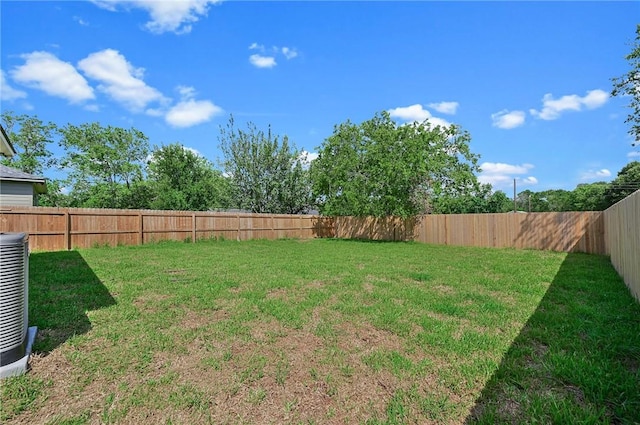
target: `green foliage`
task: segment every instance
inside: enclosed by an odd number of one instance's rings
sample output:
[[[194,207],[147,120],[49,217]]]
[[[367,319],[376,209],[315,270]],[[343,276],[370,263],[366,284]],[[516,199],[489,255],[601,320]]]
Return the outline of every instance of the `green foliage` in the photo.
[[[608,204],[612,205],[617,202],[628,196],[640,188],[640,161],[632,161],[622,168],[618,173],[616,178],[611,182],[610,186],[606,192],[606,199]]]
[[[68,181],[73,189],[71,206],[80,206],[106,208],[131,208],[132,187],[143,179],[143,163],[148,154],[148,137],[134,128],[126,129],[111,126],[103,127],[97,122],[78,126],[69,124],[60,130],[62,137],[60,144],[67,152],[61,162],[62,166],[70,169]]]
[[[635,139],[634,145],[640,144],[640,91],[638,88],[640,85],[640,23],[636,28],[636,37],[630,53],[625,58],[629,63],[631,69],[627,73],[620,77],[612,79],[613,87],[611,94],[613,96],[622,96],[630,98],[629,108],[632,110],[624,122],[631,124],[629,132]]]
[[[229,195],[230,185],[228,181],[208,160],[179,144],[175,143],[165,146],[155,148],[148,165],[148,171],[149,185],[154,195],[150,206],[155,209],[203,211],[218,208],[227,208],[230,203]]]
[[[631,194],[640,188],[640,161],[633,161],[623,167],[618,173],[617,177],[610,182],[600,182],[580,184],[572,191],[562,190],[549,190],[538,192],[527,190],[520,192],[517,196],[517,206],[520,211],[541,212],[584,211],[602,211]]]
[[[4,164],[31,174],[42,175],[44,170],[57,164],[52,152],[46,146],[52,142],[52,138],[56,130],[55,124],[51,123],[43,123],[37,116],[17,115],[10,111],[2,112],[1,118],[10,140],[12,144],[16,149],[17,155],[11,158],[2,158],[0,161]]]
[[[457,196],[440,196],[434,202],[432,213],[443,214],[458,214],[481,213],[499,213],[508,212],[513,209],[513,202],[503,191],[497,191],[491,194],[489,185],[484,185],[475,193],[470,193]]]
[[[606,200],[606,193],[609,187],[609,184],[605,182],[596,182],[589,184],[580,184],[574,189],[573,193],[574,209],[577,211],[602,211],[609,207],[612,204]]]
[[[63,193],[64,182],[60,180],[54,179],[52,180],[47,180],[47,193],[38,195],[38,206],[49,207],[64,207],[69,206],[70,200],[69,196]]]
[[[304,160],[301,156],[302,152],[289,144],[288,137],[284,136],[280,143],[279,136],[272,135],[270,126],[266,134],[252,123],[248,123],[246,131],[234,128],[234,121],[232,116],[226,128],[221,128],[219,139],[221,149],[224,155],[223,165],[225,173],[229,176],[235,206],[256,213],[278,213],[295,214],[307,212],[311,206],[311,190],[308,170],[304,166]]]
[[[397,125],[385,111],[358,125],[348,121],[334,127],[334,132],[319,148],[319,156],[312,164],[311,169],[314,194],[317,198],[321,212],[328,215],[381,216],[395,215],[403,217],[430,212],[437,197],[450,197],[476,193],[480,188],[474,172],[478,171],[477,158],[469,149],[470,135],[454,126],[448,128],[438,127],[432,128],[427,122]]]

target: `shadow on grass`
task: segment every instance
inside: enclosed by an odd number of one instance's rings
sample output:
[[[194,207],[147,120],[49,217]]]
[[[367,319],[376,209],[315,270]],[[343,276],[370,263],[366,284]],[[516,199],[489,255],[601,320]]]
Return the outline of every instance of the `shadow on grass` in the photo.
[[[568,254],[544,297],[505,355],[498,369],[487,383],[466,421],[468,423],[638,423],[640,419],[640,304],[636,302],[605,256],[581,254]]]
[[[31,253],[29,260],[29,326],[38,326],[38,331],[34,351],[46,354],[73,336],[85,333],[92,328],[86,312],[117,304],[112,296],[78,252],[74,251],[54,252]]]

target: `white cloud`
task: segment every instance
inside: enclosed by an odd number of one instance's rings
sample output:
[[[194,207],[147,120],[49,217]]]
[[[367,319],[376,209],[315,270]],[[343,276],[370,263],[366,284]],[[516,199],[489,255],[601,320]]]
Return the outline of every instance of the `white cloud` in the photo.
[[[481,172],[477,179],[482,183],[487,184],[490,184],[495,187],[503,188],[512,186],[515,177],[517,184],[526,185],[534,185],[538,183],[538,180],[534,176],[518,177],[518,175],[528,174],[534,167],[532,164],[525,163],[520,165],[515,165],[504,163],[499,163],[485,162],[480,165]]]
[[[452,115],[456,113],[458,108],[459,104],[458,102],[441,102],[437,103],[431,103],[426,106],[430,107],[438,112],[446,114],[450,114]]]
[[[180,93],[181,101],[169,109],[165,115],[165,121],[173,127],[189,127],[209,121],[215,116],[224,113],[223,109],[208,100],[195,100],[194,98],[196,93],[194,87],[183,86],[179,86],[175,89]],[[155,111],[147,111],[150,115],[154,115]],[[193,153],[200,154],[197,151]]]
[[[180,95],[182,99],[190,99],[194,97],[196,93],[194,88],[190,86],[185,86],[179,85],[176,89]]]
[[[588,109],[594,109],[599,107],[603,105],[608,101],[609,97],[609,93],[602,90],[597,89],[593,90],[587,92],[587,95],[582,98],[581,101],[586,107]]]
[[[253,65],[259,68],[271,68],[277,65],[276,56],[281,55],[285,57],[288,60],[292,59],[298,56],[298,52],[296,49],[284,46],[284,47],[273,46],[267,50],[264,45],[254,42],[247,48],[250,50],[255,50],[259,52],[251,55],[249,58],[249,62]]]
[[[319,157],[319,154],[315,152],[310,152],[303,150],[300,153],[300,158],[305,160],[309,163],[315,160]]]
[[[14,81],[27,86],[41,90],[50,95],[65,99],[72,103],[78,103],[95,98],[93,90],[88,83],[77,71],[70,63],[62,61],[52,54],[44,51],[36,51],[20,56],[25,60],[25,64],[17,67],[11,71],[11,75]]]
[[[632,151],[627,154],[628,159],[629,158],[640,158],[640,151]]]
[[[253,54],[248,58],[251,64],[258,68],[271,68],[277,65],[274,57],[268,56],[263,56],[259,54]]]
[[[430,112],[424,109],[422,105],[417,104],[405,107],[399,107],[388,110],[389,113],[392,118],[397,118],[404,121],[419,122],[423,122],[426,120],[433,126],[449,127],[452,124],[443,119],[432,116]]]
[[[192,24],[198,21],[201,17],[206,16],[210,5],[219,3],[219,0],[167,0],[163,1],[145,0],[93,0],[93,3],[105,9],[112,11],[116,11],[119,5],[126,9],[135,8],[143,9],[149,13],[151,20],[145,24],[145,28],[153,33],[160,34],[166,32],[173,32],[177,34],[189,33],[192,29]]]
[[[96,104],[90,104],[85,106],[84,105],[84,109],[88,111],[95,112],[99,112],[100,110],[100,106]]]
[[[183,146],[183,150],[188,151],[192,153],[197,156],[202,157],[204,157],[201,152],[194,148],[189,147],[185,146]]]
[[[27,93],[23,91],[14,88],[10,86],[5,75],[4,70],[0,70],[0,100],[5,101],[11,101],[19,99],[27,98]]]
[[[74,16],[73,19],[75,21],[80,25],[83,26],[89,26],[89,23],[78,16]]]
[[[170,108],[165,117],[167,123],[175,127],[189,127],[203,123],[208,121],[216,115],[223,113],[223,109],[209,101],[198,101],[191,99],[182,101]]]
[[[530,109],[531,115],[544,120],[556,120],[565,111],[580,111],[584,108],[589,109],[595,109],[605,104],[608,100],[609,94],[603,90],[597,89],[586,92],[588,93],[582,97],[574,94],[562,96],[558,99],[554,99],[551,93],[545,94],[542,100],[543,104],[542,110],[538,111],[534,109]]]
[[[611,174],[610,170],[606,169],[602,169],[598,170],[589,170],[581,174],[580,179],[582,181],[588,181],[593,180],[610,177],[612,175]]]
[[[509,111],[505,109],[491,115],[493,126],[503,129],[510,129],[518,127],[524,124],[525,120],[525,113],[522,111]]]
[[[93,53],[78,63],[78,67],[90,78],[97,80],[101,83],[98,88],[115,100],[134,112],[142,111],[150,102],[166,103],[167,99],[156,89],[147,85],[142,79],[144,75],[144,68],[135,68],[125,57],[117,51],[112,49],[106,49],[101,51]]]
[[[282,54],[286,57],[287,60],[292,59],[298,56],[298,52],[294,49],[287,47],[282,47],[281,50]]]
[[[298,159],[301,163],[303,168],[308,169],[310,166],[312,161],[316,160],[318,158],[319,154],[314,152],[310,152],[303,150],[302,150],[299,155]]]

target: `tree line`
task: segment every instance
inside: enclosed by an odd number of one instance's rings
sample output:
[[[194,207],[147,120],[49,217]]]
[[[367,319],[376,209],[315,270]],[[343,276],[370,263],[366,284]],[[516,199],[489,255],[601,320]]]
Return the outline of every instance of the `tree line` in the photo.
[[[259,129],[250,122],[245,129],[236,128],[233,116],[219,132],[218,140],[223,159],[218,165],[179,143],[150,147],[148,136],[133,127],[128,129],[93,123],[59,126],[41,121],[37,116],[17,115],[9,111],[2,114],[2,122],[18,152],[15,157],[2,159],[2,163],[32,174],[42,175],[52,169],[65,170],[67,175],[65,179],[48,179],[48,193],[39,197],[39,205],[100,208],[179,210],[195,211],[237,209],[260,213],[298,214],[316,210],[325,215],[382,216],[407,216],[432,213],[487,213],[506,212],[515,209],[529,211],[575,211],[602,210],[636,190],[640,181],[640,162],[633,162],[624,167],[611,183],[580,184],[575,190],[522,191],[518,195],[515,203],[502,191],[493,191],[490,185],[480,183],[477,178],[479,156],[470,151],[470,135],[458,126],[434,127],[427,122],[397,125],[385,111],[359,124],[348,121],[335,126],[333,133],[319,146],[317,159],[311,161],[287,138]],[[63,151],[63,156],[55,157],[49,147],[56,142]]]

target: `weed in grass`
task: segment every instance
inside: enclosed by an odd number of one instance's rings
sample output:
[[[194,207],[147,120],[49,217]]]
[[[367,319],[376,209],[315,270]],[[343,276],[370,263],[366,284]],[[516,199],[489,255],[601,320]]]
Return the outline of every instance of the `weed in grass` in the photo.
[[[254,355],[256,354],[250,356],[247,362],[246,366],[239,375],[239,381],[244,384],[249,384],[258,380],[264,376],[264,368],[267,362],[267,358],[261,355]]]
[[[87,410],[76,416],[66,418],[56,417],[47,423],[50,425],[83,425],[89,423],[90,418],[91,416],[91,412]]]
[[[259,388],[251,389],[248,394],[248,402],[253,405],[256,405],[261,403],[266,397],[267,393],[265,389],[260,387]]]
[[[406,413],[406,409],[404,403],[404,398],[402,392],[396,392],[391,399],[388,404],[386,409],[387,419],[386,424],[401,424],[405,422]]]
[[[315,368],[311,368],[309,371],[310,376],[314,381],[318,380],[319,376],[318,372]]]
[[[295,400],[290,400],[286,401],[284,407],[284,411],[287,413],[291,413],[296,408],[298,404],[298,400],[294,399]]]
[[[326,392],[328,396],[332,397],[336,396],[338,392],[338,388],[336,383],[332,375],[330,373],[325,376],[325,377],[324,381],[326,385]]]
[[[285,353],[282,353],[276,364],[275,380],[278,385],[284,385],[289,374],[290,368],[290,364],[287,358]]]

